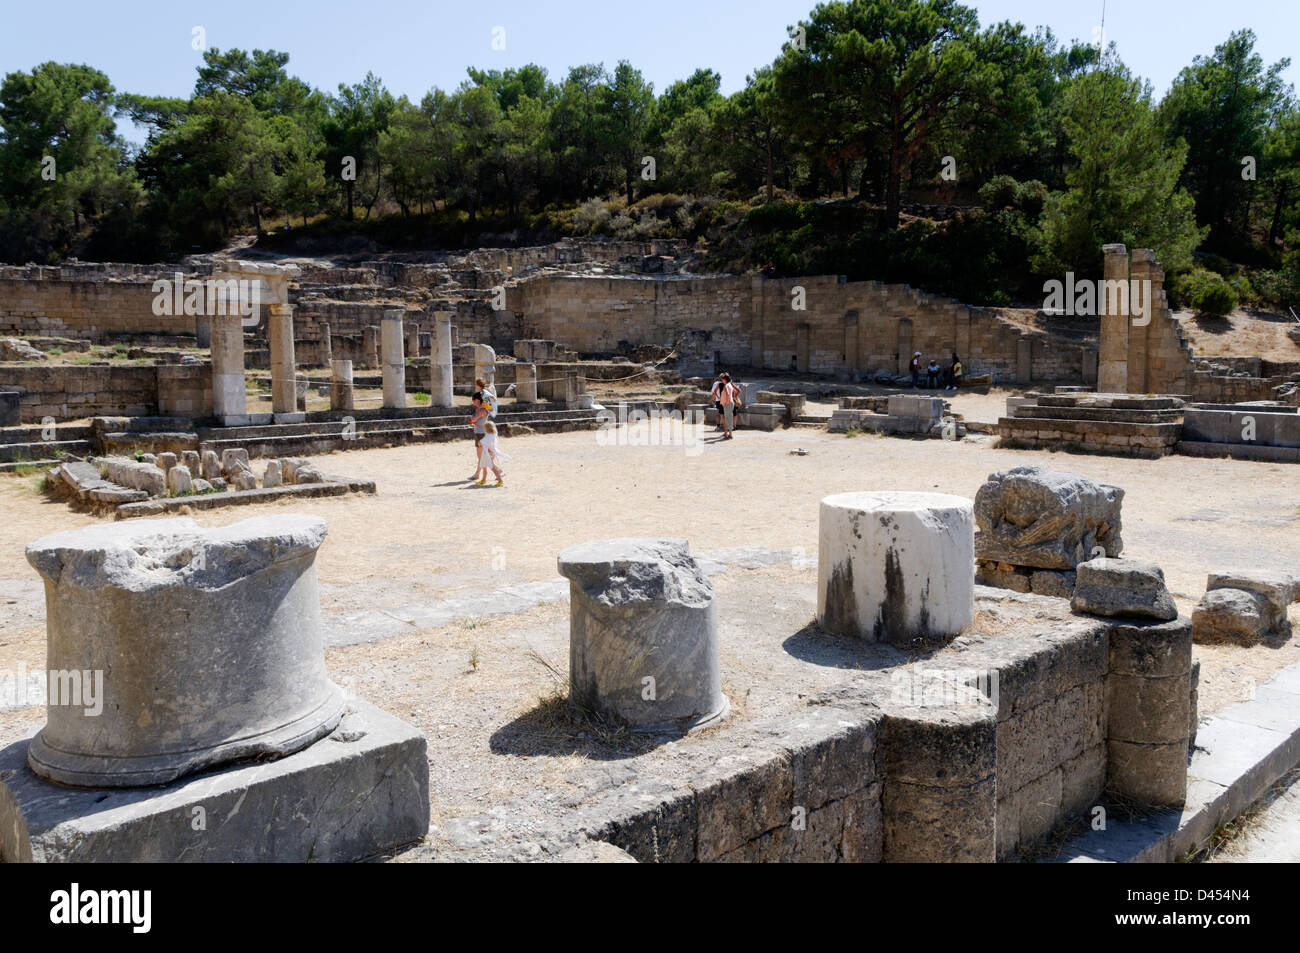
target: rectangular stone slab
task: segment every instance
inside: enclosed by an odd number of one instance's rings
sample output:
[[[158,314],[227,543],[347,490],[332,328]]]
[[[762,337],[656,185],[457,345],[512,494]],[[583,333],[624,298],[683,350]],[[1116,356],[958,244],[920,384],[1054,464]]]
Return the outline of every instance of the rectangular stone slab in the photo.
[[[413,727],[359,699],[349,698],[349,711],[333,734],[292,755],[275,761],[243,763],[156,788],[82,789],[57,785],[35,776],[26,765],[28,738],[0,750],[0,862],[349,862],[424,838],[429,825],[428,772],[425,738]]]

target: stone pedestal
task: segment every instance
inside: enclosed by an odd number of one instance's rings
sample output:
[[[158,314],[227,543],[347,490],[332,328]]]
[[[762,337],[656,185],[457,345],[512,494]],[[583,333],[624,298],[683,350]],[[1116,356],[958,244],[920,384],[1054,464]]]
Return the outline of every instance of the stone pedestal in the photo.
[[[26,763],[27,739],[0,750],[0,862],[212,863],[269,862],[354,862],[421,839],[429,827],[428,768],[425,739],[415,728],[359,699],[349,697],[347,713],[329,737],[277,760],[229,765],[195,778],[183,778],[164,787],[133,790],[63,787],[32,774]]]
[[[351,360],[335,360],[331,362],[330,410],[354,410],[353,366]]]
[[[245,386],[244,346],[242,321],[238,314],[213,316],[211,345],[213,407],[214,416],[227,426],[245,424],[248,419]]]
[[[689,553],[686,540],[633,538],[593,542],[564,550],[558,557],[559,572],[570,580],[570,702],[579,710],[623,722],[636,731],[685,731],[724,718],[730,707],[721,689],[713,587]]]
[[[383,408],[388,409],[397,409],[406,407],[405,378],[405,363],[403,333],[404,310],[389,310],[384,313],[382,328],[382,350]]]
[[[1181,804],[1186,794],[1192,695],[1192,624],[1186,617],[1164,622],[1120,624],[1109,635],[1109,669],[1106,680],[1108,712],[1107,727],[1108,768],[1107,791],[1113,795],[1150,807],[1167,807]]]
[[[71,704],[50,704],[47,724],[31,742],[27,758],[34,773],[64,785],[126,787],[166,784],[186,774],[245,758],[281,755],[301,749],[332,731],[344,712],[343,696],[325,671],[314,558],[327,530],[323,519],[288,515],[250,519],[220,529],[202,530],[188,517],[95,526],[46,536],[27,546],[27,558],[46,581],[48,669],[76,674],[82,690]]]
[[[417,359],[421,356],[420,345],[420,332],[417,325],[412,325],[407,332],[407,342],[406,347],[407,355],[412,359]]]
[[[430,354],[430,406],[441,407],[448,407],[453,405],[453,378],[452,361],[453,351],[450,315],[444,312],[436,314],[432,330]]]
[[[527,363],[516,363],[515,393],[516,401],[520,403],[533,403],[537,401],[537,368],[535,364]]]
[[[820,504],[817,619],[822,629],[835,634],[906,647],[946,643],[974,620],[974,516],[971,500],[943,494],[885,491],[840,494],[824,498]]]
[[[293,306],[274,303],[269,306],[268,331],[272,380],[272,414],[292,414],[298,411],[296,396],[296,370],[294,340]]]
[[[374,325],[363,328],[363,349],[365,356],[366,366],[372,369],[380,367],[380,328]]]
[[[564,403],[566,408],[575,409],[580,408],[582,395],[585,388],[585,380],[582,374],[576,371],[566,371],[564,382]]]

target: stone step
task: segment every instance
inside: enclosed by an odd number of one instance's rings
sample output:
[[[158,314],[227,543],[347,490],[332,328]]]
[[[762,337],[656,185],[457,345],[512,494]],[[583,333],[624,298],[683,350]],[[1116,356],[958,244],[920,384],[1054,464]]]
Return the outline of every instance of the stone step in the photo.
[[[328,435],[340,433],[346,422],[341,414],[337,419],[317,420],[294,424],[275,424],[239,427],[200,428],[197,434],[204,444],[214,441],[247,440],[281,437]],[[467,411],[423,416],[385,417],[367,419],[353,418],[352,429],[357,433],[398,429],[423,429],[441,427],[466,428]],[[501,412],[495,420],[498,425],[543,423],[549,420],[590,419],[595,422],[597,416],[595,411],[578,411],[558,409],[545,411]]]
[[[60,459],[44,459],[42,460],[0,462],[0,473],[12,472],[29,467],[45,470],[58,465],[62,462]]]
[[[1014,416],[1020,418],[1084,420],[1089,421],[1114,421],[1128,423],[1177,423],[1182,417],[1182,411],[1173,409],[1163,410],[1140,410],[1120,408],[1105,408],[1074,406],[1042,406],[1031,404],[1017,406]]]
[[[40,460],[54,459],[56,463],[60,455],[64,453],[83,455],[90,453],[92,449],[91,440],[77,440],[37,441],[29,443],[18,443],[0,444],[0,463],[11,463],[23,465]]]
[[[11,444],[33,444],[42,442],[44,429],[41,425],[24,425],[20,426],[0,428],[0,446]],[[56,437],[60,440],[68,441],[87,440],[93,438],[93,427],[85,425],[56,425]]]
[[[398,426],[355,431],[345,438],[341,425],[332,431],[301,434],[225,437],[202,440],[201,449],[221,453],[223,449],[245,448],[251,459],[290,456],[308,456],[338,450],[350,450],[405,445],[410,443],[437,442],[472,439],[472,431],[463,423],[413,428],[403,420]],[[592,414],[584,412],[580,415],[512,423],[497,421],[501,436],[507,437],[528,433],[551,433],[598,429],[602,423]]]

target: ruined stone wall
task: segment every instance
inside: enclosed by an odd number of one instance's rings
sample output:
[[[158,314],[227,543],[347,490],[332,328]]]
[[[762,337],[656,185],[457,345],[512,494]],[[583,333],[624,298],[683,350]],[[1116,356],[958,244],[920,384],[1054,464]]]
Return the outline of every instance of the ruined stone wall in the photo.
[[[158,414],[158,374],[155,366],[105,366],[53,365],[49,366],[7,366],[0,369],[0,385],[21,390],[20,414],[23,422],[38,422],[48,416],[60,420],[75,419],[94,415],[145,416]],[[197,367],[186,367],[187,371],[200,371]]]
[[[127,333],[194,334],[194,316],[158,316],[153,313],[154,294],[151,282],[72,280],[43,277],[36,278],[0,277],[0,332],[26,335],[57,336],[102,340],[105,335]],[[12,273],[20,269],[3,269]]]
[[[652,344],[700,351],[725,363],[848,377],[857,372],[903,374],[914,349],[945,362],[955,350],[962,358],[968,375],[991,373],[996,381],[1027,381],[1040,372],[1049,380],[1083,382],[1086,348],[1044,343],[1026,365],[1021,362],[1021,348],[1028,335],[991,312],[901,286],[870,282],[840,282],[834,275],[772,280],[748,276],[681,278],[595,277],[545,274],[519,282],[508,289],[507,306],[520,320],[519,336],[552,339],[583,353],[612,353],[623,340],[634,346]],[[796,288],[803,288],[804,310],[793,310]]]
[[[210,364],[159,365],[155,368],[157,381],[157,411],[160,416],[198,418],[209,417],[213,412],[212,370]]]

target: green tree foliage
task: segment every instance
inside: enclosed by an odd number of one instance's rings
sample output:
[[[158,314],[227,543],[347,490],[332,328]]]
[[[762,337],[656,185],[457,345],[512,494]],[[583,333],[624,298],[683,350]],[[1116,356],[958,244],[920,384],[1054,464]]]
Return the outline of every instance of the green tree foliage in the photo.
[[[1160,109],[1170,143],[1180,140],[1187,144],[1188,160],[1181,179],[1195,198],[1198,221],[1210,227],[1210,243],[1225,250],[1248,241],[1251,203],[1258,193],[1258,166],[1264,157],[1270,129],[1285,101],[1285,85],[1280,74],[1291,62],[1285,59],[1266,69],[1260,56],[1254,52],[1255,36],[1251,30],[1236,31],[1208,57],[1199,56],[1181,72]]]
[[[1066,176],[1067,191],[1048,196],[1042,218],[1042,248],[1034,263],[1046,274],[1069,270],[1093,275],[1100,271],[1102,243],[1153,248],[1167,271],[1180,271],[1190,266],[1192,252],[1206,233],[1195,224],[1192,199],[1178,183],[1188,149],[1184,143],[1167,145],[1150,102],[1150,90],[1116,61],[1073,81],[1065,95],[1062,120],[1076,165]]]
[[[141,195],[140,187],[126,160],[127,145],[116,135],[113,117],[114,89],[105,75],[87,66],[57,64],[50,61],[27,73],[10,73],[0,85],[0,255],[10,260],[55,260],[86,245],[98,228],[129,226]]]

